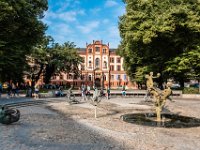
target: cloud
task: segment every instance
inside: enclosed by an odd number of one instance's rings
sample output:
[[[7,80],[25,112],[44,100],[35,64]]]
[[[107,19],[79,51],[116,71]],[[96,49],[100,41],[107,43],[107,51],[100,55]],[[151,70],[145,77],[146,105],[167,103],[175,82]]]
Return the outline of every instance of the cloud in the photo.
[[[89,13],[96,14],[98,13],[102,10],[100,8],[95,8],[88,10],[91,12]]]
[[[52,36],[56,42],[62,43],[65,42],[66,40],[66,36],[67,38],[69,34],[73,34],[73,31],[71,27],[64,23],[55,23],[48,29],[47,34]],[[65,41],[64,40],[65,38]]]
[[[109,23],[109,19],[104,19],[103,18],[102,23],[107,24]]]
[[[58,12],[47,11],[45,14],[44,20],[47,22],[50,20],[52,21],[53,18],[55,21],[55,18],[58,22],[58,20],[68,22],[72,22],[76,21],[78,16],[80,15],[82,15],[80,16],[85,15],[85,11],[82,9],[78,10],[74,10],[61,12],[58,13]]]
[[[92,32],[94,29],[99,27],[100,21],[92,21],[90,22],[86,23],[88,24],[82,25],[78,25],[77,28],[83,33],[87,33],[85,34]]]
[[[116,1],[112,0],[107,0],[105,3],[105,7],[112,7],[118,5],[118,3]]]

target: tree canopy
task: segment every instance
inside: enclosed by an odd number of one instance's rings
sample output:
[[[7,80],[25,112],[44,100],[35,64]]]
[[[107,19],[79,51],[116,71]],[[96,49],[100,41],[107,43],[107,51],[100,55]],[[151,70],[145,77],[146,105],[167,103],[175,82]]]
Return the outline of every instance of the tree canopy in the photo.
[[[78,66],[82,61],[82,59],[77,52],[76,46],[75,46],[73,42],[66,42],[63,44],[54,43],[54,40],[49,36],[48,36],[44,38],[42,42],[35,47],[31,55],[30,56],[34,62],[35,66],[37,66],[37,72],[33,78],[32,80],[38,81],[42,74],[44,78],[44,81],[47,85],[50,81],[51,77],[55,75],[59,75],[62,73],[70,73],[72,72],[76,74],[74,75],[79,75],[79,71]],[[27,70],[31,70],[30,68]]]
[[[173,63],[176,67],[178,58],[182,60],[187,54],[194,59],[199,58],[191,54],[192,53],[198,54],[199,50],[197,50],[200,43],[200,0],[169,0],[165,1],[161,0],[123,0],[126,4],[126,14],[120,17],[119,26],[120,35],[122,40],[117,52],[125,59],[124,66],[128,74],[136,80],[141,80],[137,77],[139,73],[140,74],[144,74],[151,71],[156,72],[160,72],[162,76],[161,80],[167,78],[176,76],[180,79],[187,78],[187,73],[190,72],[191,67],[187,66],[188,70],[178,70],[181,72],[178,74],[175,72],[176,68],[170,67]]]
[[[1,0],[0,3],[0,60],[0,81],[17,80],[22,79],[23,75],[23,71],[26,64],[26,58],[25,56],[30,54],[32,50],[32,47],[36,45],[43,37],[46,29],[46,25],[40,20],[43,16],[43,12],[47,10],[48,6],[47,4],[47,0],[19,0],[15,1],[11,0]]]

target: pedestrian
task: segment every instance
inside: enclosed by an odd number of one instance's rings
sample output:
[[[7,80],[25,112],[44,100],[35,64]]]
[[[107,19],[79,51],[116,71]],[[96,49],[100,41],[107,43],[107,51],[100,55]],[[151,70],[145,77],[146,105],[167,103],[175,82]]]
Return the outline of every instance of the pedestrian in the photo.
[[[83,89],[83,100],[87,100],[86,99],[87,88],[84,84]]]
[[[91,89],[89,85],[87,87],[86,95],[90,95],[90,89]]]
[[[107,100],[110,99],[110,88],[108,87],[106,91],[106,94]]]
[[[59,96],[62,97],[63,95],[63,87],[61,85],[59,88]]]
[[[13,97],[15,97],[16,91],[16,87],[14,83],[12,83],[12,91]]]
[[[35,85],[34,90],[35,95],[35,99],[38,99],[39,97],[39,86],[37,85]]]
[[[125,97],[126,95],[126,90],[124,88],[122,91],[122,96]]]

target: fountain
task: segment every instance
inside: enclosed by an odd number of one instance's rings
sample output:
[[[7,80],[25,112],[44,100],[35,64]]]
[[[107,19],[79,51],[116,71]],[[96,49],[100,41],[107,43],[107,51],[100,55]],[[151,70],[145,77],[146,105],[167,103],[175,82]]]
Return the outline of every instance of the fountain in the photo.
[[[155,113],[144,113],[132,114],[128,114],[121,116],[122,120],[127,122],[132,123],[143,125],[154,126],[162,127],[175,128],[191,127],[200,126],[200,119],[195,118],[191,117],[183,116],[178,115],[169,113],[164,113],[163,110],[166,103],[167,98],[168,99],[171,101],[170,95],[172,94],[171,85],[172,85],[172,81],[168,81],[164,90],[163,91],[153,86],[154,85],[153,80],[153,78],[158,78],[160,76],[159,72],[155,77],[153,76],[153,72],[150,72],[150,74],[145,76],[146,80],[147,79],[146,83],[147,87],[147,90],[149,93],[153,98],[152,100],[154,104]]]

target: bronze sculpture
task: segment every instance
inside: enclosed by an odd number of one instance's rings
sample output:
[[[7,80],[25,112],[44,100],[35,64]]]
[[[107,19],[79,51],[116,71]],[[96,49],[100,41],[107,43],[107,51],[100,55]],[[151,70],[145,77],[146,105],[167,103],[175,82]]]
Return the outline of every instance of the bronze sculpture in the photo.
[[[6,106],[0,106],[0,123],[5,124],[10,124],[14,122],[17,122],[20,118],[20,111],[17,109],[11,109]]]
[[[156,112],[157,117],[156,121],[161,121],[161,113],[166,102],[166,99],[170,99],[171,100],[169,97],[172,93],[172,91],[170,87],[171,87],[172,83],[171,81],[167,82],[166,88],[162,91],[159,89],[154,87],[153,84],[153,78],[156,78],[160,76],[159,72],[156,77],[153,76],[153,72],[150,72],[150,74],[145,76],[146,79],[147,77],[147,79],[146,83],[148,92],[153,96],[153,100]]]

